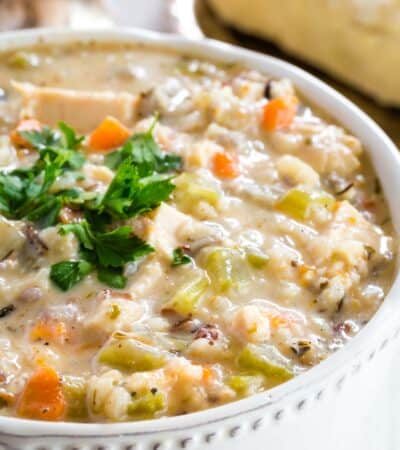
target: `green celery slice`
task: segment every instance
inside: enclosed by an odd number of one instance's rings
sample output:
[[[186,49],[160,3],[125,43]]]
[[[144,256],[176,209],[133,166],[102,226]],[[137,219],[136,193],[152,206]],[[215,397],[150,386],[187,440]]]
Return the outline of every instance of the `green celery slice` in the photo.
[[[98,360],[101,363],[117,369],[136,372],[152,370],[162,367],[166,363],[167,358],[165,353],[157,350],[150,346],[142,343],[134,339],[126,337],[115,338],[108,342],[99,353]]]
[[[247,261],[251,267],[257,269],[261,269],[265,267],[268,263],[269,259],[268,255],[264,254],[259,251],[258,251],[251,249],[246,249],[246,255]]]
[[[277,384],[290,380],[294,375],[290,370],[272,361],[254,346],[252,344],[248,344],[240,353],[238,357],[238,364],[240,368],[262,374],[269,380]]]
[[[157,412],[162,411],[165,407],[165,400],[163,395],[159,392],[154,393],[150,392],[146,394],[134,399],[128,406],[127,413],[129,415],[144,419],[147,418],[153,418]]]
[[[297,220],[305,221],[309,216],[310,208],[316,206],[323,207],[328,209],[332,208],[333,204],[335,203],[335,199],[329,194],[325,192],[318,192],[310,193],[294,188],[285,193],[275,204],[275,209]]]
[[[205,202],[215,207],[218,206],[220,199],[220,194],[214,186],[195,174],[190,174],[186,173],[181,175],[174,180],[176,187],[174,198],[179,208],[184,211],[190,213],[196,206],[201,201]]]
[[[83,419],[88,417],[88,410],[86,400],[86,383],[84,379],[80,377],[70,376],[63,376],[62,381],[63,391],[64,395],[67,405],[67,414],[68,418],[73,419]]]
[[[223,294],[226,293],[233,288],[237,288],[251,278],[251,274],[246,259],[246,254],[242,250],[222,247],[218,247],[206,254],[204,266],[211,280],[213,289],[219,294]]]
[[[235,375],[230,377],[227,382],[228,386],[236,392],[238,396],[244,396],[248,395],[248,393],[252,385],[256,384],[257,388],[261,386],[260,376],[244,375]]]
[[[311,203],[311,196],[306,192],[296,189],[291,189],[280,199],[275,203],[275,208],[279,211],[298,220],[305,220]]]
[[[203,272],[201,272],[180,286],[170,301],[165,305],[165,309],[172,309],[182,316],[186,316],[191,314],[195,311],[197,303],[205,293],[209,286],[209,280]]]

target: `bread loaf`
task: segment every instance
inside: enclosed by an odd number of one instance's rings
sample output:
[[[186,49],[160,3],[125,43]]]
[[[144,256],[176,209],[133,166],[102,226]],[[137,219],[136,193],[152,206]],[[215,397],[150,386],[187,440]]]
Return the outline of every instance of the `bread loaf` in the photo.
[[[392,106],[400,106],[400,0],[208,0],[212,8],[221,16],[224,21],[242,31],[271,40],[283,48],[372,96],[381,103]]]

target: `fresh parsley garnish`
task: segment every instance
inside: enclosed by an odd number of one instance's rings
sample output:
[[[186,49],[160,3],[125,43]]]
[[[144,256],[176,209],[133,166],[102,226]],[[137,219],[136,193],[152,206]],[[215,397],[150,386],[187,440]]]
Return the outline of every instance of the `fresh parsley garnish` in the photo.
[[[69,286],[68,289],[78,282],[93,269],[97,270],[98,279],[113,287],[121,288],[125,286],[126,282],[126,278],[123,274],[124,267],[126,263],[135,261],[154,251],[154,248],[134,234],[131,226],[123,226],[107,232],[100,232],[96,230],[86,221],[79,222],[81,223],[62,225],[59,230],[60,234],[74,233],[80,244],[81,252],[81,261],[87,261],[91,266],[91,270],[83,273],[79,266],[71,263],[76,263],[76,261],[67,261],[52,266],[51,273],[51,278],[60,288],[65,290],[65,286]],[[62,269],[60,274],[59,264]]]
[[[73,150],[77,150],[84,139],[84,136],[78,137],[73,129],[64,122],[60,121],[58,125],[59,132],[46,126],[39,131],[37,130],[19,132],[35,149],[40,150],[47,148],[55,147]]]
[[[40,150],[49,147],[58,146],[60,143],[60,135],[53,130],[46,126],[39,131],[38,130],[28,131],[20,131],[21,136],[25,138],[35,149]]]
[[[58,126],[62,134],[62,138],[63,142],[65,148],[76,150],[78,149],[85,138],[84,136],[77,136],[74,130],[70,127],[64,122],[59,122]]]
[[[54,264],[51,268],[50,274],[50,278],[61,290],[66,291],[71,288],[80,281],[88,274],[93,270],[93,265],[87,261],[83,260],[77,261],[64,261]]]
[[[128,157],[119,167],[113,180],[98,207],[99,213],[105,213],[118,220],[131,218],[150,211],[160,205],[160,203],[168,199],[175,187],[171,181],[171,177],[164,175],[156,174],[144,177],[140,176],[139,170],[132,158]]]
[[[172,258],[171,265],[174,266],[178,266],[188,264],[192,262],[193,261],[191,257],[185,253],[183,248],[181,247],[177,247],[179,248],[174,249],[172,254]]]
[[[138,133],[132,136],[124,145],[121,149],[107,155],[105,159],[105,164],[114,171],[128,158],[131,158],[133,163],[137,168],[139,177],[145,177],[156,173],[160,174],[182,170],[182,158],[178,155],[166,153],[161,150],[153,136],[153,132],[154,124],[146,133]]]
[[[64,123],[59,124],[61,134],[45,126],[41,131],[25,131],[20,133],[38,152],[38,157],[33,166],[27,169],[17,169],[8,173],[0,173],[0,212],[8,218],[17,220],[25,218],[37,222],[39,226],[47,227],[56,223],[57,216],[67,197],[48,193],[59,176],[66,170],[77,170],[81,168],[85,160],[82,154],[77,151],[82,139],[76,137],[75,132]]]
[[[80,150],[84,137],[78,136],[73,129],[63,122],[59,123],[57,131],[44,126],[40,131],[24,131],[20,133],[37,152],[38,156],[32,167],[14,170],[8,173],[0,171],[0,213],[11,219],[26,219],[33,222],[42,229],[58,223],[60,210],[66,205],[78,211],[86,219],[79,222],[60,226],[59,230],[60,234],[74,233],[79,243],[80,255],[78,260],[62,261],[52,265],[49,278],[62,290],[67,291],[82,280],[90,273],[96,271],[98,279],[109,286],[123,289],[127,280],[124,274],[126,264],[136,261],[154,251],[153,247],[138,237],[130,226],[117,226],[116,222],[136,217],[152,210],[168,199],[175,187],[170,174],[182,169],[182,157],[162,152],[153,137],[153,131],[157,118],[147,132],[133,135],[122,148],[106,156],[106,164],[117,172],[104,195],[94,192],[87,192],[77,188],[58,191],[54,189],[55,181],[67,171],[79,178],[85,159]],[[178,248],[173,265],[185,264],[192,260],[186,255],[181,255]]]

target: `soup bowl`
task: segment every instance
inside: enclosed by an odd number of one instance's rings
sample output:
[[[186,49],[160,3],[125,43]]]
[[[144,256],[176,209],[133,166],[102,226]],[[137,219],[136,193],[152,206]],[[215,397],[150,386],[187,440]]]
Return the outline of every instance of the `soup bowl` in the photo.
[[[0,417],[0,449],[44,449],[161,450],[186,449],[233,450],[247,448],[254,450],[263,449],[286,450],[344,450],[357,449],[370,450],[399,448],[396,443],[394,416],[389,410],[395,403],[396,385],[395,342],[400,333],[400,278],[397,271],[392,287],[382,305],[371,321],[342,349],[314,368],[286,383],[270,390],[227,405],[187,415],[146,421],[108,424],[55,423]],[[314,77],[294,66],[277,59],[210,40],[191,41],[174,35],[165,35],[130,29],[118,29],[103,31],[72,31],[56,29],[7,33],[0,36],[0,51],[15,49],[39,43],[54,44],[95,41],[100,42],[134,43],[149,47],[172,49],[196,56],[208,57],[220,62],[236,62],[277,77],[289,77],[303,96],[323,110],[362,141],[372,162],[386,196],[395,228],[400,230],[400,209],[397,205],[400,188],[400,158],[395,146],[380,128],[367,116],[344,97]]]

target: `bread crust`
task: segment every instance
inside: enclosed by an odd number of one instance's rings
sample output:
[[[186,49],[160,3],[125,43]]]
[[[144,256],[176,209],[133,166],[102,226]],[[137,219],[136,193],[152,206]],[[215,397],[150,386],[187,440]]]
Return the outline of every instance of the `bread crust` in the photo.
[[[212,8],[221,16],[224,21],[240,30],[272,41],[291,53],[328,72],[376,99],[380,103],[390,106],[400,106],[400,79],[398,75],[400,67],[400,0],[338,0],[334,2],[329,0],[208,0]]]

